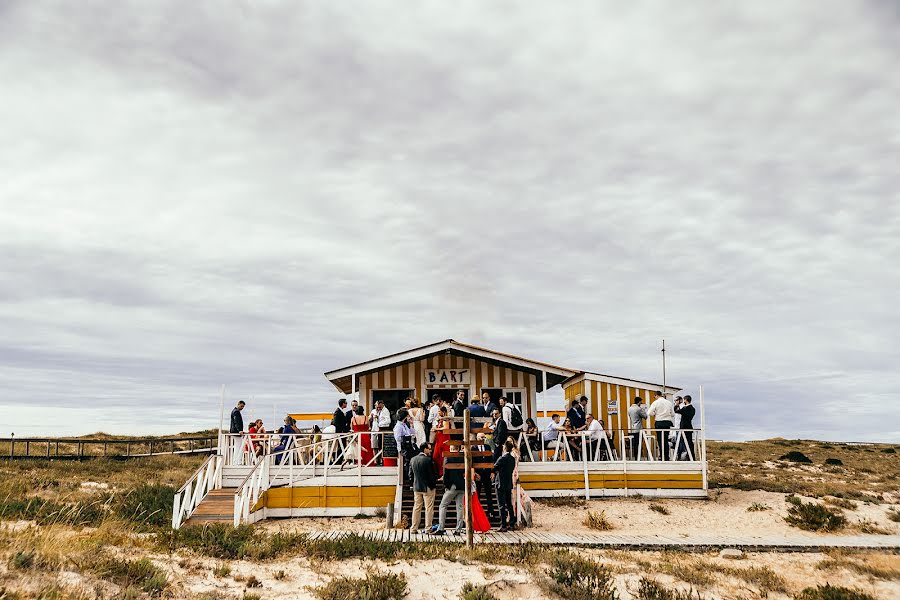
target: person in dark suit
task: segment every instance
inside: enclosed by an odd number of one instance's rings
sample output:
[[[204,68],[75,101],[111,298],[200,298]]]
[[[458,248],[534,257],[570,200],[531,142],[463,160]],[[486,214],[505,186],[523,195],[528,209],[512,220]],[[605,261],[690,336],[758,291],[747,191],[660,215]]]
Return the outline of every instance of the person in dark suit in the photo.
[[[350,423],[347,414],[347,403],[346,399],[342,398],[338,400],[338,408],[334,411],[331,423],[335,428],[335,433],[339,435],[350,431]]]
[[[491,426],[493,430],[494,454],[494,460],[499,459],[502,454],[504,445],[509,436],[507,424],[501,415],[499,409],[494,409],[492,416],[494,420]]]
[[[693,425],[692,420],[696,414],[696,410],[692,405],[692,399],[690,395],[685,395],[683,399],[675,405],[674,412],[681,415],[681,419],[679,428],[683,431],[683,438],[680,444],[677,453],[678,460],[697,460],[693,442]]]
[[[243,421],[241,412],[244,408],[246,403],[243,401],[239,401],[232,411],[230,421],[230,428],[229,432],[233,434],[243,432]]]
[[[512,501],[513,475],[516,465],[516,460],[511,453],[514,447],[514,442],[510,439],[504,443],[502,456],[495,461],[493,477],[498,490],[498,498],[501,521],[500,533],[515,529],[515,515]]]
[[[480,399],[476,396],[472,398],[469,408],[470,413],[471,417],[483,417],[487,416],[485,412],[484,407],[480,404]]]
[[[331,422],[335,429],[335,434],[340,435],[350,432],[350,418],[348,414],[347,402],[345,398],[341,398],[338,402],[338,407],[333,414],[333,418]],[[335,456],[334,458],[335,462],[342,462],[344,450],[341,444],[346,442],[336,441],[334,450]]]
[[[494,496],[492,487],[492,471],[489,467],[484,469],[476,469],[475,471],[478,477],[475,482],[479,497],[483,492],[487,499],[486,512],[488,519],[492,519],[494,512]],[[479,444],[473,447],[474,450],[481,452],[490,451],[490,449],[484,442],[484,434],[479,432],[478,437]],[[484,456],[473,457],[473,462],[487,462],[490,457]]]
[[[567,411],[567,416],[571,423],[572,428],[576,432],[582,431],[585,427],[586,421],[586,415],[582,404],[581,403],[579,398],[572,401],[571,408]]]
[[[452,406],[454,416],[458,417],[462,417],[466,407],[465,402],[465,392],[462,390],[458,390],[457,393],[456,399]]]

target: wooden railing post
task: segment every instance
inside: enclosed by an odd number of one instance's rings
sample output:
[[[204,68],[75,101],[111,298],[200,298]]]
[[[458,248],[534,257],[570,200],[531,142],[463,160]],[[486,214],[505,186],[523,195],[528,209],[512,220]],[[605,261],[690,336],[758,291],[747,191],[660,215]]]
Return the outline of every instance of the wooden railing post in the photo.
[[[464,458],[465,478],[465,505],[466,545],[470,550],[473,546],[472,507],[472,466],[471,443],[471,414],[469,408],[465,408],[464,412],[463,429]]]

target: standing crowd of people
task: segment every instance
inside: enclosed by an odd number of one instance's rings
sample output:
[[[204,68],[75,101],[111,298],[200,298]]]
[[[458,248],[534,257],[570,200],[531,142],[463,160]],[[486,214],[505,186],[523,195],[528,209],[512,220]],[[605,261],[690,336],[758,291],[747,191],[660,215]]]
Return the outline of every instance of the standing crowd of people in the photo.
[[[240,400],[231,413],[230,433],[249,433],[244,449],[256,456],[284,451],[296,446],[305,460],[323,460],[321,448],[318,453],[310,448],[317,442],[350,433],[371,434],[354,436],[345,443],[335,443],[330,461],[353,465],[376,466],[389,464],[401,453],[407,469],[415,455],[427,445],[438,476],[443,472],[444,455],[449,443],[450,418],[461,417],[467,408],[474,419],[490,431],[483,438],[484,451],[490,451],[495,462],[502,458],[507,440],[512,442],[518,460],[530,461],[537,452],[565,452],[572,460],[581,460],[586,452],[588,460],[616,460],[615,442],[612,432],[588,410],[588,397],[582,396],[574,400],[563,418],[556,412],[542,433],[533,418],[523,419],[521,409],[502,395],[495,401],[488,392],[473,397],[467,405],[464,390],[458,390],[452,402],[437,393],[423,404],[413,394],[405,399],[403,406],[393,413],[379,399],[368,416],[355,398],[349,405],[344,397],[339,400],[329,425],[322,429],[315,425],[309,434],[302,435],[294,419],[286,415],[283,425],[274,432],[267,432],[262,419],[255,419],[245,431],[241,412],[247,404]],[[693,419],[696,414],[690,394],[670,400],[661,392],[657,392],[654,400],[648,407],[641,397],[635,397],[627,410],[629,432],[625,450],[632,459],[639,459],[652,450],[658,460],[696,460],[693,431]],[[651,449],[643,432],[650,417],[655,419],[655,448]],[[682,430],[679,436],[673,430]]]

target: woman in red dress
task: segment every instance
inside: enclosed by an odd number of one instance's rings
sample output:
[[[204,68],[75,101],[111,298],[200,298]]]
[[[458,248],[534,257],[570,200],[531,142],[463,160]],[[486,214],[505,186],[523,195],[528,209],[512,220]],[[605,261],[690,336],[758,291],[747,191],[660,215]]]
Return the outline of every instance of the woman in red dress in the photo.
[[[472,486],[476,488],[472,492],[471,498],[472,506],[472,521],[473,531],[480,533],[484,533],[490,531],[491,527],[489,520],[480,502],[477,490],[477,486]],[[473,481],[480,479],[480,475],[473,470]]]
[[[371,443],[371,436],[369,432],[368,420],[365,415],[363,407],[359,406],[351,421],[352,431],[359,434],[356,438],[356,445],[358,449],[358,454],[354,457],[362,466],[366,466],[372,463],[374,455]]]
[[[447,417],[448,413],[446,406],[439,409],[437,421],[434,426],[436,430],[433,454],[433,460],[437,477],[439,478],[443,476],[444,453],[449,447],[450,436],[446,431],[450,426],[450,422]]]

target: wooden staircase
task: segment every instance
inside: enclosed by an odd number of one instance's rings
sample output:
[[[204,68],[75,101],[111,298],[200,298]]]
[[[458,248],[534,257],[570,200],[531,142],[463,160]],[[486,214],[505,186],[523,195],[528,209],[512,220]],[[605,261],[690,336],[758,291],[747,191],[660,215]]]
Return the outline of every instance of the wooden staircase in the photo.
[[[479,500],[483,509],[487,512],[490,505],[493,509],[493,514],[488,514],[491,527],[498,530],[501,524],[495,486],[489,486],[492,506],[484,490],[479,495]],[[401,514],[407,524],[411,523],[414,496],[410,482],[404,480],[402,495]],[[438,524],[440,503],[444,492],[444,481],[438,480],[436,487],[433,524]],[[446,530],[453,529],[457,525],[456,503],[452,501],[447,510]],[[425,516],[424,506],[418,525],[421,529]]]
[[[236,488],[224,488],[210,491],[203,499],[190,517],[183,525],[201,525],[209,523],[225,523],[232,524],[234,521],[234,499]]]

